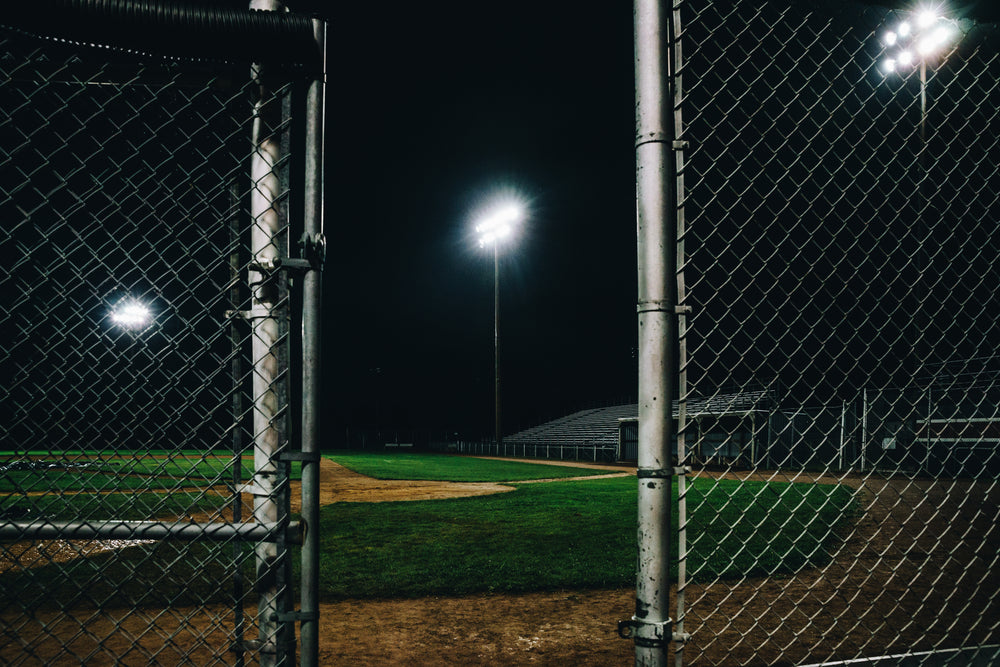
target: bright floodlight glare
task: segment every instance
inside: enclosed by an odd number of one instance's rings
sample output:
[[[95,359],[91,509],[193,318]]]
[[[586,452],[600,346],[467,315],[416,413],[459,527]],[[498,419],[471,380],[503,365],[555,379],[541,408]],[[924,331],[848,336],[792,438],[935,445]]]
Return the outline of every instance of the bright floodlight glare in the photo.
[[[897,28],[897,32],[900,37],[906,37],[910,32],[910,25],[906,22],[902,22]]]
[[[936,13],[930,10],[922,10],[917,17],[917,24],[919,28],[927,28],[934,24],[938,19]]]
[[[120,304],[114,308],[110,314],[112,321],[123,328],[132,329],[141,329],[146,327],[149,323],[151,319],[151,310],[145,305],[136,301],[128,301]]]
[[[904,65],[908,65],[912,62],[913,58],[913,54],[909,51],[902,51],[897,55],[896,61],[900,64]]]
[[[920,55],[925,56],[932,54],[938,46],[937,42],[932,37],[925,37],[918,42],[916,49]]]
[[[934,30],[934,31],[931,35],[931,39],[935,42],[937,46],[942,46],[948,42],[951,37],[951,30],[945,26],[940,26]]]
[[[896,32],[887,32],[884,37],[884,41],[887,46],[891,46],[895,45],[898,39]]]
[[[524,218],[524,207],[517,203],[512,203],[503,206],[489,214],[483,221],[476,225],[475,230],[479,235],[479,247],[484,247],[510,235],[513,231],[513,227]]]
[[[882,61],[882,68],[885,72],[890,73],[896,70],[896,62],[893,58],[888,58]]]

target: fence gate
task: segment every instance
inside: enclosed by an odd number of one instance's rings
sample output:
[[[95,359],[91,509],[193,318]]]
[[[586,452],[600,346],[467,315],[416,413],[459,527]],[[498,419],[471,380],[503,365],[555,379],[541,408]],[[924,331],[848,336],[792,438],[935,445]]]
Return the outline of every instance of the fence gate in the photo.
[[[292,557],[316,514],[315,376],[319,277],[324,250],[320,218],[323,24],[285,13],[198,10],[188,2],[160,8],[148,3],[40,3],[7,12],[0,33],[0,275],[3,346],[0,363],[0,662],[7,664],[291,664],[297,659],[296,624],[301,624],[301,662],[315,665],[315,535],[302,546],[301,586],[293,576]]]
[[[680,403],[718,395],[722,386],[769,386],[775,395],[770,452],[724,469],[680,468],[678,592],[670,644],[678,663],[708,665],[815,663],[892,656],[877,664],[996,664],[1000,659],[1000,568],[1000,465],[1000,263],[1000,30],[962,16],[898,11],[859,4],[684,0],[674,4],[671,24],[677,178],[678,267]],[[698,431],[682,420],[679,437],[686,452],[698,451]]]

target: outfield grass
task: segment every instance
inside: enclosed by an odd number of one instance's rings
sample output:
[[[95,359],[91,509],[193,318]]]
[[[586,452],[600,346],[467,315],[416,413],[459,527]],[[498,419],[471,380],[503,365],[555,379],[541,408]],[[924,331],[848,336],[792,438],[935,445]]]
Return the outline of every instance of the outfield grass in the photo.
[[[606,474],[615,471],[590,468],[573,467],[536,463],[448,455],[399,452],[369,453],[324,454],[325,457],[358,473],[378,479],[451,481],[456,482],[502,482],[555,479]]]
[[[635,580],[637,483],[634,478],[605,479],[519,486],[514,492],[490,496],[430,501],[383,503],[338,503],[321,509],[321,592],[326,598],[367,597],[404,597],[481,592],[509,592],[632,586]],[[834,530],[853,513],[851,490],[838,486],[696,480],[689,486],[689,519],[700,535],[687,561],[695,580],[786,574],[825,563],[838,539]],[[671,561],[676,562],[676,541]]]
[[[0,497],[0,516],[17,520],[30,520],[41,517],[51,521],[94,520],[132,520],[173,519],[188,513],[211,513],[230,502],[230,498],[213,494],[209,495],[197,492],[147,493],[116,493],[108,494],[83,492],[63,495],[49,494],[34,496],[12,495]]]
[[[166,490],[184,486],[204,486],[228,482],[231,475],[232,456],[205,454],[192,452],[172,453],[165,459],[162,453],[150,452],[125,453],[113,452],[67,452],[54,455],[41,452],[18,456],[43,457],[54,462],[70,464],[71,467],[34,470],[13,470],[0,472],[0,492],[56,492],[61,491],[104,492],[119,490]],[[252,456],[243,456],[243,478],[247,479],[253,467]],[[291,480],[301,479],[301,463],[293,462],[291,469]],[[0,453],[0,458],[13,458],[11,454]],[[73,468],[80,465],[85,463],[87,467]]]

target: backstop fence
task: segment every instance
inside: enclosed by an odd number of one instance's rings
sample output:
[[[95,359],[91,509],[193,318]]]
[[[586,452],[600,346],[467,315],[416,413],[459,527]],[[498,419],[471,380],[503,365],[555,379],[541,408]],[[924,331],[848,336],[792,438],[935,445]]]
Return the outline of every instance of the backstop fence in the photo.
[[[679,543],[671,621],[662,632],[638,616],[622,633],[673,655],[671,662],[704,665],[813,663],[884,658],[876,664],[997,664],[1000,660],[1000,426],[1000,159],[1000,30],[935,6],[911,12],[857,4],[679,0],[667,14],[672,115],[667,142],[676,198],[665,225],[677,230],[676,253],[680,460],[675,475]],[[690,456],[704,444],[684,405],[732,386],[768,385],[775,394],[771,449],[722,470],[699,467]]]
[[[315,664],[316,610],[315,536],[303,537],[316,516],[315,370],[319,284],[324,244],[320,222],[322,143],[323,25],[309,18],[284,13],[197,11],[190,2],[156,7],[146,3],[42,3],[5,10],[0,31],[0,227],[3,345],[0,362],[0,658],[2,664],[293,664]],[[292,573],[301,552],[300,575]]]

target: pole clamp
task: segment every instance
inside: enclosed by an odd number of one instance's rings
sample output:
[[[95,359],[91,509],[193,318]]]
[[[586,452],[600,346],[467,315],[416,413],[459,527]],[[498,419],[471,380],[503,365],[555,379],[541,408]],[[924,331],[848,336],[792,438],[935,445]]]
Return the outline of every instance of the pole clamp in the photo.
[[[309,265],[312,270],[322,270],[326,257],[326,241],[324,233],[317,233],[313,235],[304,232],[299,241],[300,254]]]
[[[643,621],[634,616],[629,620],[618,621],[618,635],[624,639],[632,639],[636,646],[647,648],[665,648],[673,638],[670,628],[673,621],[669,618],[661,622],[653,622]]]
[[[314,270],[321,270],[325,262],[326,252],[326,242],[325,237],[321,232],[314,235],[304,233],[298,242],[301,258],[283,257],[266,257],[250,263],[247,268],[252,271],[269,274],[281,270],[291,273],[301,274]]]
[[[277,612],[271,615],[270,621],[280,623],[289,623],[315,621],[319,620],[319,615],[318,611],[305,612],[296,610],[288,612]]]
[[[227,310],[225,313],[226,319],[234,320],[239,319],[250,321],[257,319],[265,319],[275,317],[275,315],[270,309],[262,308],[252,308],[249,310]]]
[[[656,300],[640,301],[637,306],[637,313],[652,312],[666,312],[681,315],[688,315],[692,313],[692,307],[689,305],[676,305],[671,300]]]
[[[676,473],[676,468],[641,468],[637,470],[637,479],[671,479]]]

